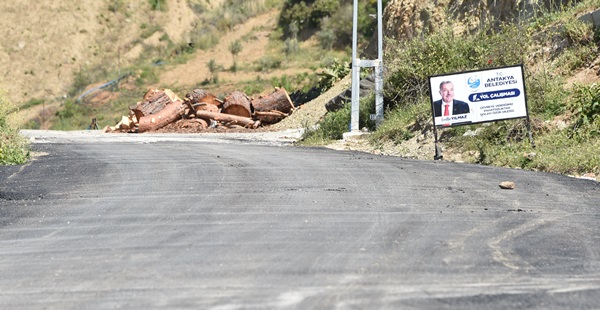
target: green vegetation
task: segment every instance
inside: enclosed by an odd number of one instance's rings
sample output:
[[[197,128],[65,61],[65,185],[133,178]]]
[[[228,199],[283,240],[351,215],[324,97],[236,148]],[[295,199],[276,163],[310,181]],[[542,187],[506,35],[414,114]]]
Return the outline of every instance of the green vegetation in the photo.
[[[24,164],[30,157],[30,151],[28,141],[18,133],[18,129],[11,125],[9,118],[12,113],[10,112],[15,110],[14,106],[6,99],[6,94],[4,91],[0,91],[0,165],[5,165]]]
[[[243,47],[242,44],[240,40],[234,40],[229,46],[229,50],[232,55],[233,59],[233,65],[231,69],[232,72],[236,72],[237,70],[237,65],[236,56],[241,52]]]
[[[207,64],[207,66],[211,74],[211,76],[210,81],[208,81],[206,82],[218,83],[219,79],[218,78],[218,73],[223,70],[223,67],[217,63],[214,59],[211,59]]]
[[[352,27],[348,27],[352,24],[353,8],[353,0],[287,0],[284,5],[280,16],[279,23],[280,27],[284,30],[287,38],[297,37],[298,35],[303,39],[311,36],[316,32],[319,41],[323,48],[328,49],[333,47],[340,48],[345,48],[351,44],[352,34]],[[370,0],[368,1],[359,1],[358,9],[358,30],[360,43],[363,44],[372,37],[376,30],[376,20],[369,15],[376,14],[377,4],[377,0]],[[388,1],[382,1],[384,8]]]
[[[469,34],[457,34],[451,26],[417,39],[402,41],[388,41],[385,57],[386,71],[384,91],[387,107],[384,123],[371,134],[370,142],[374,148],[387,143],[399,144],[425,132],[432,133],[431,108],[429,93],[428,76],[439,74],[513,65],[524,64],[528,103],[535,148],[530,143],[525,119],[440,129],[438,133],[446,154],[460,154],[462,159],[473,163],[579,175],[590,172],[600,175],[600,86],[594,84],[590,85],[568,84],[565,78],[580,69],[588,67],[596,58],[599,51],[600,35],[590,25],[573,18],[575,9],[580,11],[582,7],[573,7],[564,11],[543,15],[527,24],[504,24],[486,27]],[[351,111],[347,108],[333,113],[328,113],[318,129],[308,129],[303,139],[304,144],[327,143],[333,139],[339,139],[342,132],[346,132]],[[361,101],[361,121],[368,118],[368,114],[363,113],[365,101]],[[374,105],[372,98],[368,105]]]
[[[280,7],[282,0],[227,0],[215,10],[206,10],[201,3],[193,3],[193,6],[199,14],[199,20],[194,28],[191,32],[191,41],[195,47],[203,50],[207,50],[218,44],[221,35],[233,29],[233,27],[244,22],[249,18],[256,16],[269,10],[276,7]]]
[[[349,102],[344,105],[342,109],[328,113],[326,118],[314,129],[306,125],[302,138],[302,143],[305,145],[320,145],[327,144],[333,141],[338,140],[343,138],[343,133],[350,131],[350,123],[351,119],[350,115],[351,111],[351,106]],[[374,113],[374,108],[371,103],[375,100],[373,96],[369,96],[360,99],[359,119],[359,127],[371,131],[375,129],[375,125],[374,121],[371,121],[369,115]]]
[[[20,106],[20,109],[27,109],[32,107],[37,106],[44,103],[44,101],[43,99],[39,99],[33,98],[35,99],[30,99],[29,101],[24,104]]]
[[[167,8],[166,4],[166,0],[148,0],[148,1],[150,5],[153,10],[166,10]]]

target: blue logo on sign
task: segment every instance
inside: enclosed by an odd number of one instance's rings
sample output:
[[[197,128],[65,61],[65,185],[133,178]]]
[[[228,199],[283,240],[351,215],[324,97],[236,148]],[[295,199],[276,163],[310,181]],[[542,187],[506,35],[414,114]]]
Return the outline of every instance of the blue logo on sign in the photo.
[[[481,82],[478,76],[475,75],[468,78],[467,82],[468,86],[472,89],[476,89],[480,86]]]
[[[508,89],[506,90],[501,90],[488,92],[476,93],[469,95],[469,101],[474,102],[499,99],[517,97],[521,94],[519,89]]]

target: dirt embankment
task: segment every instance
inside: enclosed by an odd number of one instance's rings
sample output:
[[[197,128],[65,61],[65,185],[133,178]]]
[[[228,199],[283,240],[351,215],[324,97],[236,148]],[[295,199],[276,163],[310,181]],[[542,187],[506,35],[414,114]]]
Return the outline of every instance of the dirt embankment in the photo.
[[[8,91],[10,99],[18,105],[35,98],[51,99],[65,96],[73,82],[77,73],[95,65],[102,64],[108,71],[127,65],[137,57],[145,45],[166,44],[157,40],[165,33],[175,42],[181,41],[191,28],[196,16],[185,0],[167,0],[168,11],[164,12],[151,10],[147,1],[107,1],[85,0],[76,1],[50,0],[38,2],[18,0],[2,0],[0,4],[0,35],[3,39],[0,55],[0,87]],[[161,28],[153,35],[144,39],[143,32],[151,27]]]

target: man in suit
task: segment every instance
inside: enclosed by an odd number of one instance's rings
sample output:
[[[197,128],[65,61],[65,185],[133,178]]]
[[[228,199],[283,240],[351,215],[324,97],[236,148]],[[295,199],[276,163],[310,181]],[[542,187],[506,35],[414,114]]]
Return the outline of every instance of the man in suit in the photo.
[[[455,115],[465,114],[470,112],[468,103],[458,100],[454,100],[454,87],[452,81],[442,81],[440,84],[440,95],[443,96],[441,100],[434,101],[434,113],[435,117]]]

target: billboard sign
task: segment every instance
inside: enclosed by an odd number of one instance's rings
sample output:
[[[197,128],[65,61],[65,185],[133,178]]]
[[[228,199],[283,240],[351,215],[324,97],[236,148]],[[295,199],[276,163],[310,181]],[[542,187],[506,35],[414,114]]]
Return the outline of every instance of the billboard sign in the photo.
[[[525,85],[522,65],[433,76],[429,77],[430,94],[434,124],[437,127],[455,126],[527,117],[528,113],[525,92]]]

